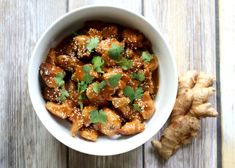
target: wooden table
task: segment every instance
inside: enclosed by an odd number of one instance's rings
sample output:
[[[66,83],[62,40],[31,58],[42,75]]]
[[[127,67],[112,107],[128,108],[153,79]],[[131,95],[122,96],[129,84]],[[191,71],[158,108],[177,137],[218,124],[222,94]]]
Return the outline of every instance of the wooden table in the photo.
[[[234,59],[235,47],[235,0],[172,0],[30,0],[0,0],[0,103],[0,168],[11,167],[37,167],[48,168],[80,167],[84,168],[93,167],[127,168],[144,167],[149,168],[158,167],[181,168],[196,168],[235,167],[235,112],[234,108],[235,102],[235,63]],[[215,75],[217,94],[210,99],[221,115],[216,119],[209,118],[202,121],[201,133],[198,138],[193,141],[193,143],[185,146],[176,153],[169,161],[165,162],[161,158],[154,154],[149,141],[144,145],[128,153],[115,156],[105,157],[101,157],[91,156],[77,152],[68,148],[52,137],[38,119],[33,109],[29,98],[27,86],[27,72],[28,62],[34,47],[39,37],[54,20],[65,13],[74,9],[89,4],[108,4],[116,6],[120,6],[142,14],[150,20],[154,24],[158,26],[166,38],[170,45],[177,61],[179,74],[189,69],[201,70]],[[160,137],[159,132],[153,139]]]

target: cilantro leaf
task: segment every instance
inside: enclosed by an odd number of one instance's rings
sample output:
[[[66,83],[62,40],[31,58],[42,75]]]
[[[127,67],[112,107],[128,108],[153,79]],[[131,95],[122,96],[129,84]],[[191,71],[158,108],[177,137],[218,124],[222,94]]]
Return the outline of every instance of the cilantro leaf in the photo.
[[[137,104],[133,104],[133,106],[134,110],[135,110],[139,112],[141,112],[142,111],[139,105]]]
[[[93,37],[95,38],[90,38],[87,42],[87,43],[86,47],[89,52],[91,52],[98,46],[99,40],[97,37]]]
[[[83,68],[82,68],[85,73],[84,78],[83,76],[83,80],[86,84],[90,84],[94,78],[88,73],[92,70],[92,66],[90,65],[84,65]]]
[[[95,84],[94,82],[93,91],[98,94],[102,88],[103,89],[105,87],[106,83],[107,82],[103,81],[99,83],[96,82]]]
[[[60,89],[60,96],[58,97],[58,101],[63,102],[64,102],[69,95],[69,92],[68,94],[67,90],[64,89]]]
[[[88,73],[86,73],[83,78],[83,81],[87,84],[93,83],[92,82],[92,81],[94,78]]]
[[[121,66],[122,69],[126,70],[130,69],[133,65],[133,62],[132,61],[127,59],[128,58],[123,58],[119,61],[117,61],[117,63],[120,67]]]
[[[116,87],[118,84],[119,80],[120,80],[122,75],[120,74],[114,74],[116,75],[111,75],[108,79],[109,84],[113,87]]]
[[[104,64],[105,63],[103,59],[99,56],[95,56],[94,58],[93,56],[92,63],[94,65],[94,69],[98,72],[104,73],[101,68]]]
[[[144,92],[142,88],[140,87],[138,87],[135,91],[135,99],[140,99],[143,95]]]
[[[97,111],[99,110],[92,110],[90,113],[90,117],[91,123],[101,123],[105,124],[107,121],[107,117],[104,111],[102,110]]]
[[[116,60],[118,60],[123,52],[124,50],[125,49],[121,46],[114,44],[112,44],[112,46],[108,51],[109,56],[113,59]]]
[[[125,96],[129,97],[130,101],[132,102],[135,98],[135,92],[133,88],[129,86],[126,86],[123,91],[123,92]]]
[[[64,81],[63,79],[65,75],[63,73],[59,73],[55,75],[57,76],[54,77],[54,80],[57,86],[59,87],[63,86],[65,82]]]
[[[78,93],[82,93],[86,91],[88,85],[86,85],[88,84],[84,82],[86,81],[82,81],[80,82],[78,81],[77,85],[77,89]]]
[[[137,72],[138,73],[133,73],[130,75],[132,78],[137,80],[141,82],[145,80],[145,77],[143,73]]]
[[[149,63],[153,58],[153,57],[148,51],[144,51],[143,53],[142,51],[142,56],[141,56],[145,63]]]
[[[135,99],[140,99],[143,95],[143,89],[140,87],[139,87],[135,90],[131,87],[130,86],[126,86],[123,91],[124,95],[128,97],[129,97],[129,98],[131,102]]]
[[[85,73],[89,73],[92,69],[92,66],[87,64],[82,67],[82,68]]]

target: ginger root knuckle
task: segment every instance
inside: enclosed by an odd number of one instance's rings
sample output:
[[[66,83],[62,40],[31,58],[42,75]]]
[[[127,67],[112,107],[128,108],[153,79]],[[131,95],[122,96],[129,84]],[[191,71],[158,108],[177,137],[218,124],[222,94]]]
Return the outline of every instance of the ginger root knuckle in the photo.
[[[199,73],[195,71],[188,71],[185,76],[180,76],[179,78],[178,93],[176,101],[170,117],[170,123],[164,131],[159,141],[152,141],[152,145],[156,150],[163,158],[167,160],[183,145],[191,142],[193,138],[197,136],[200,129],[200,119],[206,117],[216,117],[219,113],[213,108],[211,103],[208,103],[208,97],[215,93],[215,89],[212,86],[214,81],[213,77],[202,72]]]

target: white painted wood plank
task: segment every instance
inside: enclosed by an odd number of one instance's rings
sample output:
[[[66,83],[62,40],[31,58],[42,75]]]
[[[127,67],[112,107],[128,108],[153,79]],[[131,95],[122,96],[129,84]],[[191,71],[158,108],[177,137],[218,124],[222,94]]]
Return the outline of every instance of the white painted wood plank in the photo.
[[[131,168],[133,167],[138,168],[142,168],[143,164],[142,151],[142,146],[137,149],[132,151],[125,154],[115,156],[103,157],[99,157],[82,154],[73,150],[69,149],[69,167],[75,167],[80,165],[84,168],[96,167],[103,168],[127,168],[127,167]],[[112,5],[122,7],[136,12],[141,13],[141,0],[127,0],[129,1],[123,0],[79,0],[81,1],[73,0],[69,0],[69,10],[72,10],[76,8],[81,7],[85,5],[99,4],[100,5]]]
[[[235,167],[235,129],[235,97],[235,61],[234,57],[235,49],[235,35],[234,30],[235,32],[235,13],[234,9],[235,7],[235,1],[228,0],[220,1],[219,2],[219,13],[220,43],[220,66],[221,70],[220,74],[221,82],[221,107],[222,115],[221,113],[222,125],[222,163],[223,167],[230,168]]]
[[[177,61],[178,69],[179,73],[182,73],[189,69],[203,70],[204,71],[215,75],[216,71],[215,34],[215,0],[210,0],[206,1],[202,0],[194,0],[190,1],[186,0],[179,1],[165,0],[144,0],[144,15],[160,28],[161,31],[168,41]],[[193,141],[193,143],[185,146],[181,149],[171,158],[166,162],[162,160],[159,156],[153,154],[150,142],[145,145],[145,167],[175,167],[179,168],[184,167],[217,167],[217,132],[216,119],[203,119],[201,127],[201,132],[197,139]],[[216,108],[216,99],[215,96],[211,98],[211,101]],[[153,139],[159,138],[161,133],[158,133]]]
[[[66,147],[53,138],[46,130],[36,116],[31,105],[29,98],[27,86],[27,75],[28,61],[38,38],[49,24],[53,22],[57,17],[65,13],[66,5],[66,0],[48,1],[43,0],[39,1],[21,1],[14,0],[10,1],[6,0],[0,0],[0,51],[0,70],[1,74],[0,101],[0,135],[1,139],[0,144],[0,168],[11,167],[66,167]]]

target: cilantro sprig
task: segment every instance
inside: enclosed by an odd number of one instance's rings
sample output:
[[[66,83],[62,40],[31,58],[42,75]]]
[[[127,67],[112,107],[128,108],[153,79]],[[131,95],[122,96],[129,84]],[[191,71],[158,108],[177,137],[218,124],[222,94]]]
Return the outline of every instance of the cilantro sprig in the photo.
[[[142,56],[141,56],[145,63],[149,63],[153,58],[153,57],[148,51],[144,51],[143,53],[142,51]]]
[[[113,59],[116,60],[120,59],[121,54],[123,53],[124,49],[123,47],[115,44],[112,44],[112,46],[108,51],[109,56]]]
[[[107,121],[107,117],[104,111],[102,110],[92,110],[90,113],[90,119],[91,123],[95,123],[93,124],[97,123],[101,123],[105,124]]]
[[[92,66],[90,65],[84,65],[83,68],[82,68],[85,73],[84,78],[83,76],[83,81],[87,84],[93,83],[92,82],[93,78],[94,79],[90,74],[91,69],[92,71]]]
[[[143,82],[145,79],[145,77],[143,73],[138,72],[136,73],[132,73],[130,76],[134,79],[139,80],[137,81]]]
[[[87,42],[87,43],[86,47],[89,52],[92,52],[96,47],[97,49],[97,47],[99,43],[99,39],[96,37],[92,38],[90,38]]]
[[[128,58],[122,58],[121,60],[117,61],[117,63],[122,69],[126,70],[130,69],[133,65],[133,62],[132,61],[127,59]]]
[[[93,56],[92,63],[94,67],[95,71],[102,73],[104,73],[101,68],[103,66],[104,66],[105,63],[103,59],[101,59],[103,58],[99,56],[95,56],[94,58]]]
[[[142,98],[144,90],[143,92],[143,89],[140,87],[136,88],[135,90],[131,87],[130,86],[126,86],[123,91],[123,92],[125,96],[129,97],[129,98],[132,103],[133,100]]]
[[[64,102],[69,95],[68,91],[64,89],[60,89],[60,96],[58,98],[59,103],[60,102]]]
[[[106,83],[107,82],[103,81],[99,83],[96,82],[95,84],[94,82],[93,91],[98,94],[102,88],[103,89],[106,85]]]
[[[54,78],[54,80],[56,84],[58,87],[62,87],[64,84],[65,83],[63,79],[65,75],[63,74],[65,73],[61,73],[61,72],[57,74],[56,75]]]
[[[111,75],[108,79],[109,84],[113,87],[116,87],[118,84],[119,80],[120,80],[122,75],[120,74],[113,74],[115,75]]]
[[[130,69],[133,65],[133,62],[124,57],[122,57],[122,53],[124,52],[124,48],[121,46],[114,44],[112,44],[112,46],[108,51],[109,57],[114,60],[115,60],[118,65],[123,69],[126,70]]]

